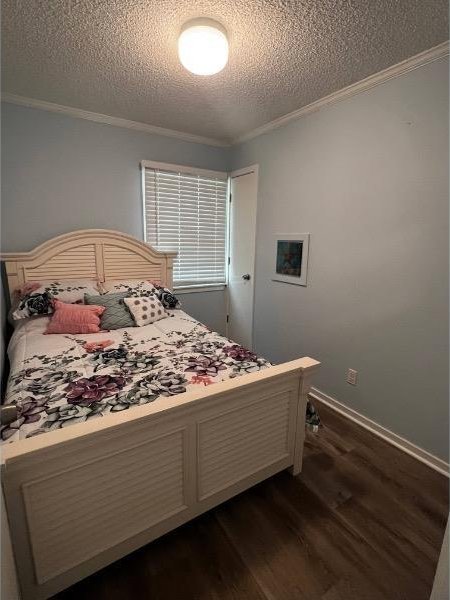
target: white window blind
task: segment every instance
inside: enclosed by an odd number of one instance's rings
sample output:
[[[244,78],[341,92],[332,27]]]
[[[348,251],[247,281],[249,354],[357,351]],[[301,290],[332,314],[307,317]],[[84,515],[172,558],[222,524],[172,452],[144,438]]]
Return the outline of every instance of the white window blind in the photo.
[[[176,250],[178,254],[174,264],[174,287],[185,287],[223,285],[226,281],[227,177],[226,173],[205,172],[207,171],[191,172],[179,167],[164,164],[165,168],[157,167],[152,163],[143,162],[145,231],[146,241],[160,250]]]

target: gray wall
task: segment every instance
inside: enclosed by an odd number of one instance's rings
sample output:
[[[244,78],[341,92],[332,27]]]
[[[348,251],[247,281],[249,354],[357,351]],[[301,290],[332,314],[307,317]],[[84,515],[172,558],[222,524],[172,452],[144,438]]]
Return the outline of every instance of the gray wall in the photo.
[[[218,291],[212,291],[208,292],[193,292],[185,294],[177,293],[182,303],[182,308],[193,317],[206,325],[211,329],[220,333],[225,334],[226,328],[226,321],[227,303],[226,292]]]
[[[2,247],[6,251],[27,250],[57,234],[81,228],[98,227],[117,229],[141,238],[143,234],[140,169],[139,164],[142,159],[185,164],[204,168],[225,169],[229,149],[207,146],[91,122],[39,110],[2,103],[2,140],[4,151],[2,155]]]
[[[143,229],[139,163],[142,159],[189,165],[205,168],[224,170],[227,166],[229,149],[212,147],[72,118],[48,112],[2,103],[2,251],[26,251],[56,235],[73,230],[87,228],[109,228],[125,232],[142,239]],[[225,327],[224,292],[208,292],[204,294],[183,294],[183,303],[195,316],[201,314],[206,325],[223,332]]]
[[[260,163],[259,179],[255,316],[255,350],[277,362],[308,354],[324,362],[316,387],[424,448],[448,460],[448,60],[440,60],[235,148],[233,155],[233,168]],[[306,288],[270,281],[273,259],[272,234],[303,232],[311,232],[309,280]],[[348,367],[359,370],[359,383],[355,388],[345,382]]]

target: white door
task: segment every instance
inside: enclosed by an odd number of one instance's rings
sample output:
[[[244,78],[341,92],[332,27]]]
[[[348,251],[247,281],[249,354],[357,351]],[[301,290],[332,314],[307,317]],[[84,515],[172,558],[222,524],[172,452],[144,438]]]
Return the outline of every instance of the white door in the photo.
[[[252,350],[253,342],[253,317],[255,252],[256,230],[257,192],[258,167],[254,166],[239,171],[233,172],[231,178],[229,261],[228,310],[228,338]]]

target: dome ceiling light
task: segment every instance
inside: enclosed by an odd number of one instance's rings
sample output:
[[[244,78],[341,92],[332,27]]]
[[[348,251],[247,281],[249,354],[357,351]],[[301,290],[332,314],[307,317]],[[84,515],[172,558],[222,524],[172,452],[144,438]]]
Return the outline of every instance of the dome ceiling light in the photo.
[[[181,63],[187,70],[197,75],[212,75],[219,72],[224,68],[228,61],[228,56],[229,48],[226,30],[219,22],[206,18],[199,18],[187,22],[182,28],[178,41],[178,52]]]

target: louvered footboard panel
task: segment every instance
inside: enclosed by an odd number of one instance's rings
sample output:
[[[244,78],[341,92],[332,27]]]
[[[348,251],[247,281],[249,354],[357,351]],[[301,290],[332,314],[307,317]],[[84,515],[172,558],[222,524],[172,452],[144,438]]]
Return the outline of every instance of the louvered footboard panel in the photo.
[[[97,459],[43,479],[37,479],[23,486],[23,490],[37,581],[42,583],[68,570],[185,508],[185,496],[183,486],[184,435],[182,430]]]
[[[292,408],[296,401],[291,391],[285,391],[259,400],[244,407],[239,407],[202,422],[198,425],[198,477],[199,499],[202,500],[222,490],[267,466],[289,456],[290,450],[290,426],[295,422],[292,418]]]

